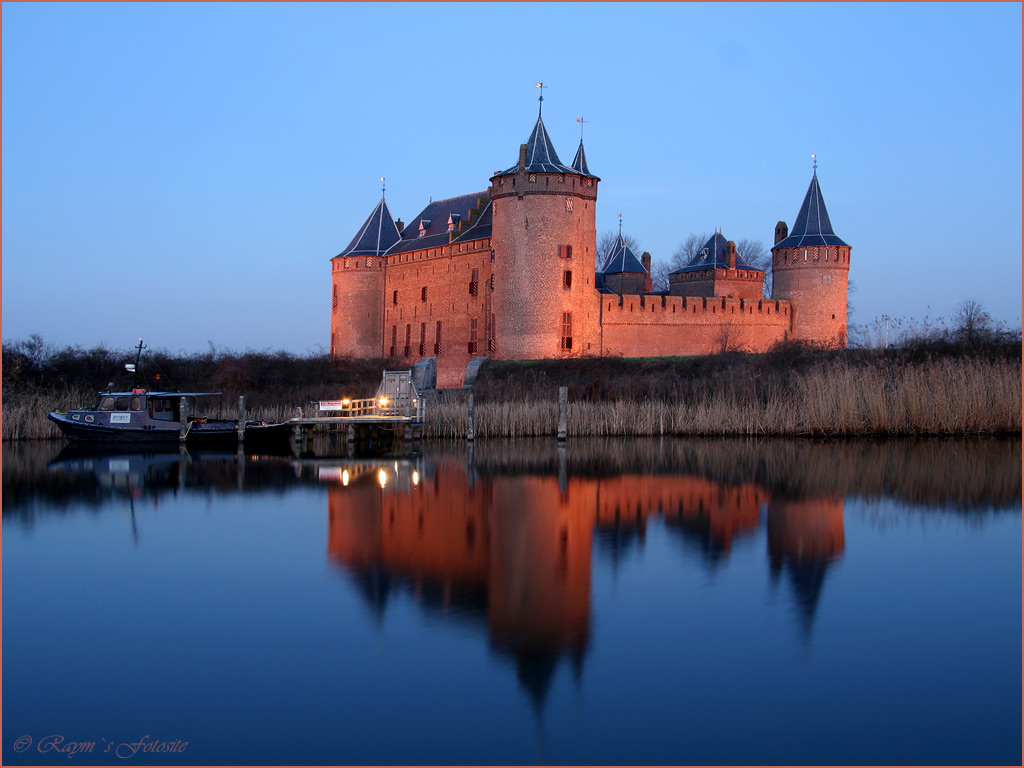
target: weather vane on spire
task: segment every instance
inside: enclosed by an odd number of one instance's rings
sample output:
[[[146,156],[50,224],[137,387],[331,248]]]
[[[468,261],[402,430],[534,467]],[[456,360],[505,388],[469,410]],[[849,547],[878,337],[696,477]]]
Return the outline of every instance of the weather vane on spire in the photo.
[[[384,197],[386,189],[386,182],[385,177],[380,177],[380,179],[382,183],[382,198]]]
[[[585,121],[583,117],[582,116],[578,118],[576,118],[576,122],[581,124],[581,129],[581,144],[583,140],[583,124],[591,121]]]
[[[812,153],[811,158],[812,156],[814,174],[816,175],[817,163],[816,154]]]
[[[536,82],[536,88],[540,89],[539,104],[539,111],[538,113],[540,117],[542,111],[543,95],[543,89],[548,86],[544,86],[542,82]]]
[[[622,215],[620,212],[618,215],[619,235],[621,239],[622,227]]]

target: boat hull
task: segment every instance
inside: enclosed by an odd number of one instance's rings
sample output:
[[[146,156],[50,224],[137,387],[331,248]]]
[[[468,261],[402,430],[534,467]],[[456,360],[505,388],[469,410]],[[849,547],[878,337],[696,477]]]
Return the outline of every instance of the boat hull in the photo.
[[[166,427],[151,425],[139,427],[76,421],[65,415],[51,412],[47,415],[70,441],[81,443],[106,444],[177,444],[181,442],[180,426],[176,424]],[[238,422],[226,420],[197,420],[190,423],[184,438],[185,444],[235,444],[239,443]],[[247,422],[245,428],[244,443],[287,443],[292,428],[286,423]]]

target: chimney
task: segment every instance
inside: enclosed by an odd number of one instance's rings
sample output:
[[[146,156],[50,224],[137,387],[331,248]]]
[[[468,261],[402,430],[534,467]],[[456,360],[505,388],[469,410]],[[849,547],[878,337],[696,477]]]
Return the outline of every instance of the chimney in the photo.
[[[521,173],[526,171],[527,163],[527,145],[523,143],[520,147],[519,154],[518,171]]]
[[[398,219],[395,223],[398,230],[400,232],[404,229],[404,225],[401,219]]]
[[[726,253],[728,270],[736,270],[736,246],[734,241],[728,241]]]
[[[775,237],[774,244],[777,244],[788,236],[788,227],[784,221],[779,221],[775,228]]]

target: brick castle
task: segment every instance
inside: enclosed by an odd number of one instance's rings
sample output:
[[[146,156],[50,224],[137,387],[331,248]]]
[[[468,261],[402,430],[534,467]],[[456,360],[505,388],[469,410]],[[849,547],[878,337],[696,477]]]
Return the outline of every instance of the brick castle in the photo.
[[[598,268],[595,218],[599,178],[589,171],[582,140],[570,166],[561,163],[540,114],[526,144],[520,146],[517,164],[493,175],[487,190],[431,202],[407,224],[393,218],[383,196],[345,250],[332,259],[331,355],[354,357],[399,357],[411,365],[424,358],[436,359],[437,387],[461,387],[469,363],[484,356],[496,360],[596,356],[632,357],[707,354],[728,349],[760,352],[781,341],[797,340],[828,347],[845,347],[850,246],[833,233],[815,170],[791,232],[782,220],[776,225],[772,255],[772,298],[762,298],[764,272],[747,264],[720,232],[715,234],[689,264],[670,274],[668,292],[652,292],[650,254],[635,255],[620,236],[604,263]]]

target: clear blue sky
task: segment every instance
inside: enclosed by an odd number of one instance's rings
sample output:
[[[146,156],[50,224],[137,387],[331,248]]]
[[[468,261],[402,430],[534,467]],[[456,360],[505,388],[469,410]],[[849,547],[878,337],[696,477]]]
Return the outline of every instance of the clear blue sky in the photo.
[[[729,239],[756,238],[770,245],[776,220],[793,221],[810,180],[812,152],[835,231],[853,246],[854,322],[865,323],[884,313],[897,317],[948,316],[962,299],[975,298],[996,318],[1019,327],[1021,308],[1021,4],[392,4],[4,4],[2,9],[3,339],[11,342],[37,332],[56,345],[130,347],[138,337],[172,351],[282,349],[302,354],[328,345],[331,259],[346,245],[379,198],[382,175],[392,213],[408,222],[430,200],[485,189],[492,172],[512,165],[536,118],[536,81],[545,81],[544,120],[563,162],[572,161],[583,115],[589,168],[602,178],[597,214],[598,232],[614,230],[621,211],[625,230],[656,258],[668,258],[686,234],[721,229]]]

